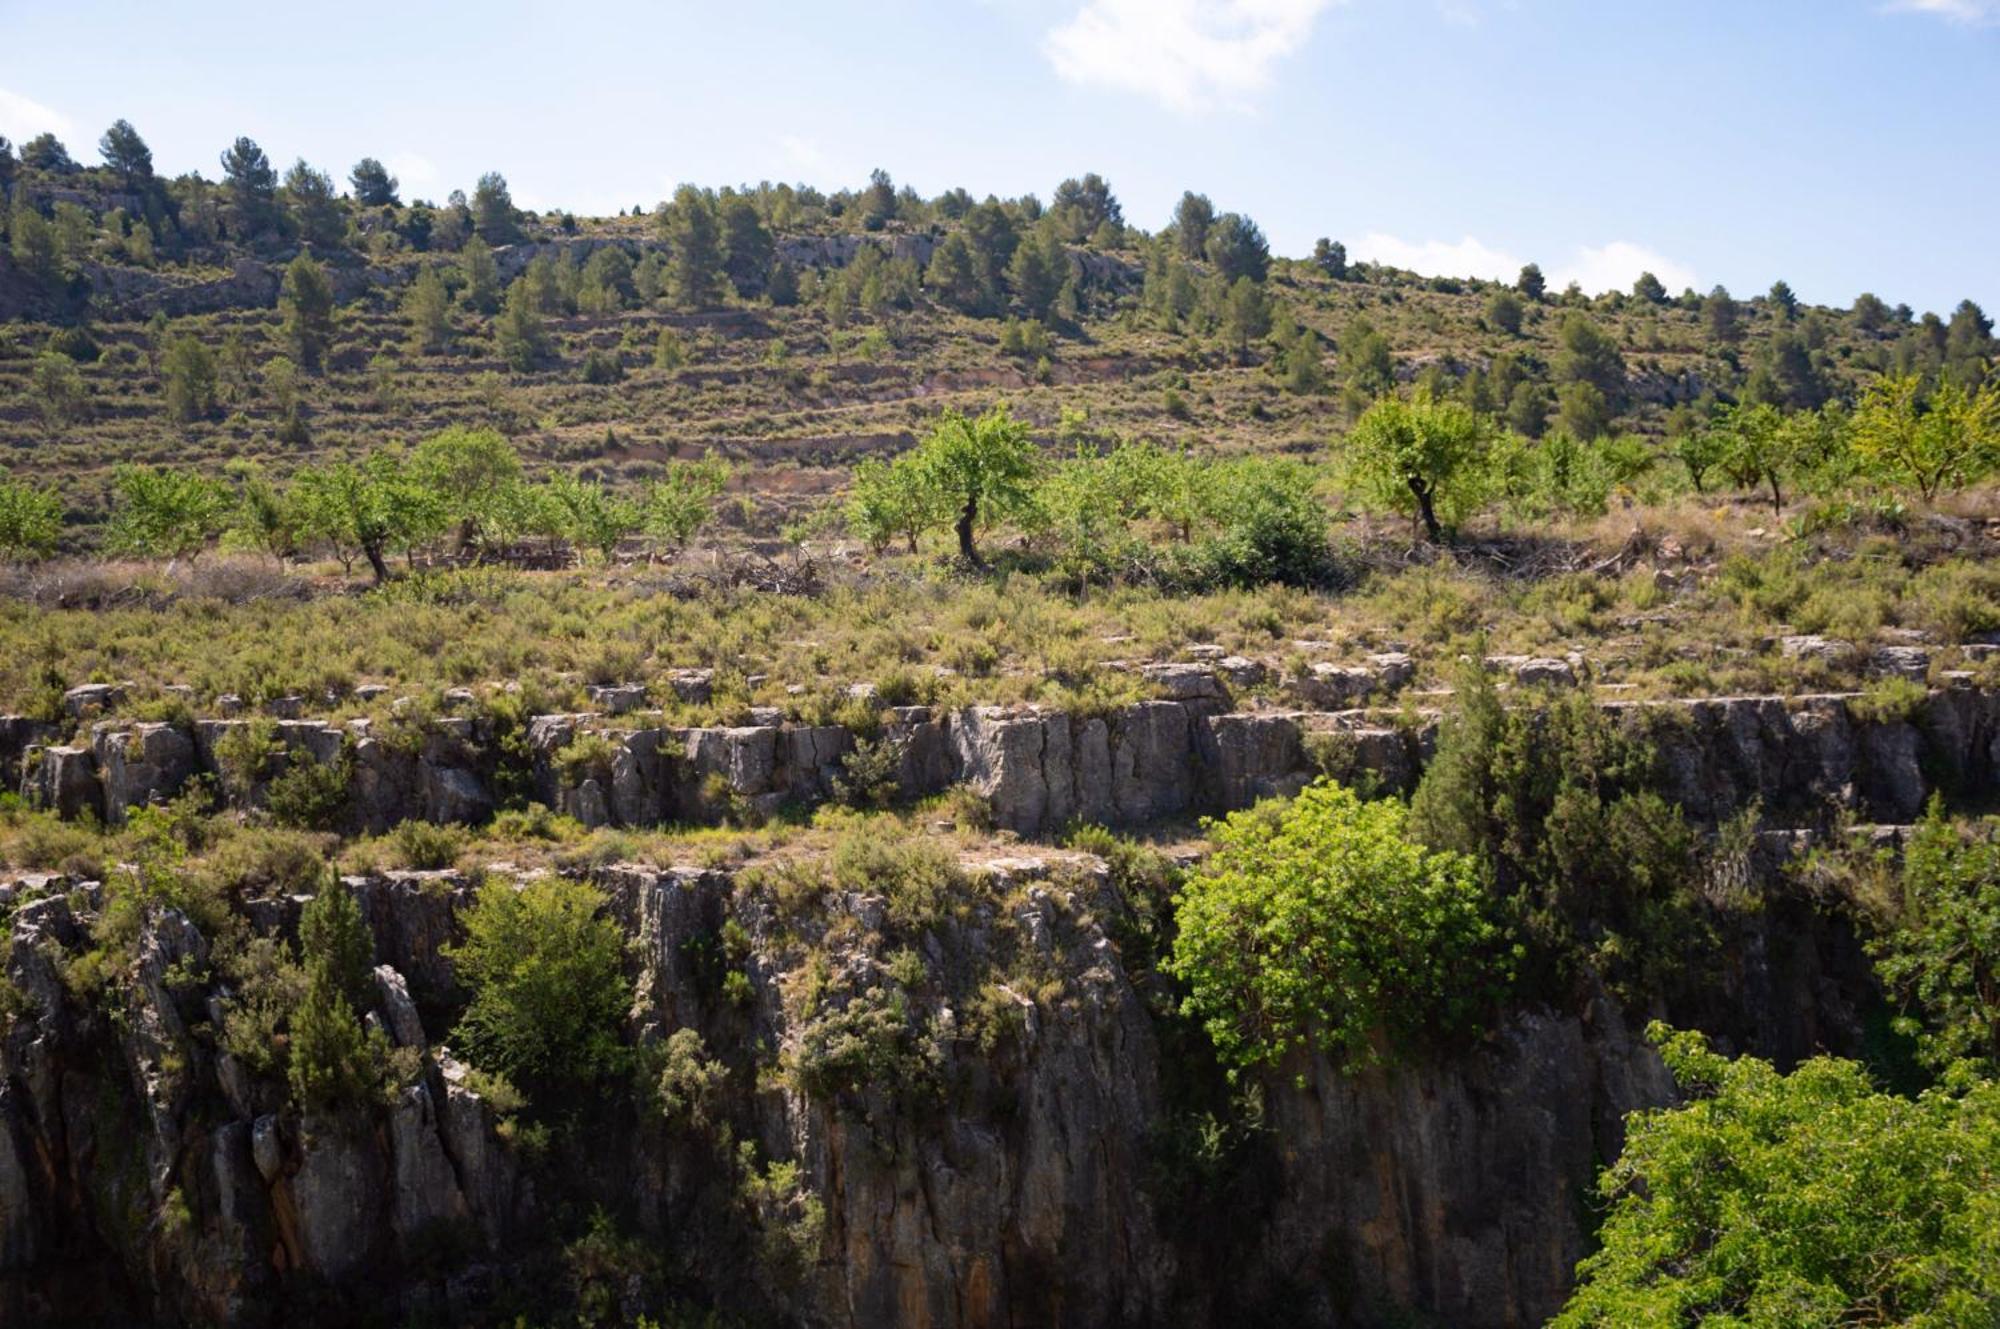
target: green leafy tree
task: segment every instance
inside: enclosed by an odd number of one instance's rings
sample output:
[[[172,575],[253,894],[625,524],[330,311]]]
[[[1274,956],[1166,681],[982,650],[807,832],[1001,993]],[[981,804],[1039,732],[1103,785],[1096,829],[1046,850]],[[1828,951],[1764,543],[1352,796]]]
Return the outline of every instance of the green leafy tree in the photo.
[[[1313,264],[1333,280],[1345,280],[1349,272],[1348,254],[1344,244],[1322,237],[1315,242],[1312,258]]]
[[[952,232],[938,244],[925,271],[925,284],[940,301],[962,312],[973,313],[983,307],[985,295],[975,264],[971,247],[960,232]]]
[[[196,558],[225,528],[231,502],[227,488],[217,480],[186,469],[129,465],[118,468],[114,478],[114,506],[105,545],[114,552],[142,558]]]
[[[1780,323],[1790,323],[1797,315],[1799,303],[1794,292],[1784,280],[1778,280],[1771,286],[1767,299]]]
[[[356,201],[366,207],[399,207],[398,182],[378,159],[364,156],[349,173],[349,183]]]
[[[1819,1056],[1783,1076],[1761,1059],[1720,1057],[1699,1035],[1670,1033],[1657,1024],[1652,1031],[1687,1103],[1628,1116],[1623,1154],[1599,1182],[1610,1212],[1599,1232],[1599,1249],[1580,1263],[1579,1286],[1552,1329],[1678,1325],[1963,1326],[1990,1324],[2000,1305],[2000,1086],[1985,1082],[1963,1091],[1933,1090],[1913,1100],[1879,1091],[1859,1064]]]
[[[53,432],[65,425],[81,422],[91,415],[91,400],[88,387],[78,366],[69,356],[53,351],[43,351],[35,357],[30,374],[31,397],[47,428]]]
[[[25,167],[54,174],[70,174],[78,169],[65,146],[54,133],[45,131],[26,141],[21,148],[21,164]]]
[[[300,947],[307,980],[304,996],[290,1020],[288,1075],[294,1099],[309,1111],[327,1111],[364,1104],[380,1082],[387,1051],[386,1036],[366,1031],[358,1014],[373,1004],[373,943],[352,894],[337,876],[329,875],[300,914]]]
[[[979,523],[1022,510],[1030,500],[1040,458],[1025,423],[1016,421],[1002,404],[975,418],[948,409],[915,451],[915,465],[936,494],[955,511],[954,524],[961,556],[973,567],[984,567],[974,540]]]
[[[186,423],[205,418],[215,412],[218,396],[218,372],[214,357],[199,338],[191,335],[182,335],[170,341],[162,361],[162,373],[167,410],[170,418],[179,423]]]
[[[695,462],[673,461],[648,489],[641,516],[641,524],[646,534],[657,543],[676,550],[684,548],[713,517],[715,503],[726,487],[730,468],[722,459],[708,455]]]
[[[221,157],[221,164],[237,231],[244,237],[252,237],[272,226],[276,216],[275,200],[278,183],[277,174],[263,150],[249,137],[239,137]]]
[[[462,551],[482,541],[497,539],[504,535],[503,505],[523,481],[519,454],[497,429],[452,426],[422,441],[411,455],[408,468],[411,479],[437,497],[446,523],[456,528],[458,548]]]
[[[2000,820],[1991,819],[1962,827],[1948,819],[1935,799],[1905,849],[1899,886],[1884,912],[1878,937],[1870,944],[1879,977],[1904,1010],[1898,1025],[1917,1039],[1920,1058],[1941,1070],[1960,1060],[1978,1063],[1981,1073],[1990,1078],[2000,1066]]]
[[[1664,304],[1669,296],[1664,286],[1656,275],[1648,271],[1643,273],[1635,280],[1632,290],[1633,298],[1645,304],[1654,305]]]
[[[321,249],[333,249],[344,241],[345,222],[331,176],[298,159],[284,177],[284,197],[300,236],[306,243]]]
[[[1271,331],[1273,315],[1263,285],[1247,277],[1239,277],[1230,285],[1223,309],[1222,334],[1225,342],[1239,361],[1247,356],[1250,343]]]
[[[331,284],[322,266],[308,254],[300,253],[286,267],[279,294],[279,307],[283,321],[284,334],[296,362],[309,372],[319,373],[333,336],[334,295]]]
[[[1346,329],[1338,344],[1339,367],[1343,386],[1360,399],[1367,400],[1390,391],[1395,385],[1394,361],[1389,342],[1366,319],[1357,317]]]
[[[720,228],[711,199],[694,185],[680,185],[670,206],[660,214],[672,249],[671,292],[674,303],[683,308],[701,308],[714,303],[719,294],[723,260]]]
[[[1085,243],[1104,226],[1123,227],[1122,209],[1106,180],[1096,173],[1088,173],[1080,179],[1070,177],[1059,184],[1052,197],[1049,215],[1065,239],[1073,243]]]
[[[1517,279],[1516,288],[1522,296],[1531,302],[1539,303],[1544,297],[1546,290],[1546,280],[1542,271],[1537,264],[1529,263],[1522,268]]]
[[[1364,414],[1347,439],[1348,461],[1357,484],[1376,502],[1394,510],[1414,513],[1432,544],[1445,540],[1444,520],[1462,516],[1476,500],[1480,489],[1478,470],[1488,434],[1479,418],[1463,403],[1438,399],[1421,387],[1407,400],[1395,397],[1382,398]]]
[[[472,998],[452,1036],[477,1067],[502,1076],[535,1096],[585,1087],[616,1075],[628,1061],[619,1031],[631,1003],[630,987],[623,973],[624,938],[617,924],[602,915],[605,899],[597,889],[580,881],[550,876],[520,887],[493,877],[480,887],[472,906],[462,914],[466,940],[447,951]]]
[[[406,293],[403,302],[403,313],[411,324],[410,347],[419,354],[438,354],[450,349],[453,333],[450,317],[450,298],[443,281],[434,268],[426,266],[419,273]]]
[[[1059,241],[1052,236],[1037,232],[1016,245],[1007,270],[1008,283],[1015,300],[1028,318],[1046,322],[1069,281],[1070,271],[1068,255]]]
[[[511,369],[521,373],[529,372],[548,360],[553,353],[553,344],[541,314],[532,284],[524,277],[508,286],[504,309],[495,322],[495,335],[501,355]]]
[[[1597,440],[1611,431],[1612,411],[1603,392],[1593,383],[1581,381],[1563,383],[1557,393],[1557,412],[1562,427],[1576,438],[1587,442]]]
[[[1503,289],[1496,289],[1489,299],[1486,311],[1487,322],[1494,328],[1509,335],[1518,335],[1522,326],[1523,308],[1520,298],[1514,293]]]
[[[467,240],[460,252],[458,267],[462,285],[460,298],[466,307],[479,314],[491,315],[501,307],[501,282],[497,262],[489,245],[475,234]]]
[[[1205,195],[1187,191],[1176,206],[1173,221],[1175,244],[1182,259],[1192,260],[1201,258],[1205,255],[1208,236],[1216,217],[1214,206]]]
[[[1216,219],[1211,228],[1205,246],[1206,257],[1226,282],[1232,284],[1244,278],[1261,284],[1267,276],[1270,258],[1268,243],[1257,225],[1248,218],[1236,213],[1227,213]]]
[[[1189,987],[1184,1009],[1203,1023],[1223,1061],[1234,1069],[1274,1065],[1298,1051],[1322,1051],[1351,1064],[1369,1064],[1476,1027],[1507,983],[1508,968],[1499,930],[1488,915],[1477,862],[1463,854],[1425,849],[1406,835],[1406,810],[1395,800],[1365,802],[1338,784],[1322,780],[1289,802],[1272,800],[1209,825],[1213,851],[1175,897],[1176,939],[1166,968]]]
[[[0,553],[12,561],[19,562],[45,557],[53,553],[60,538],[62,522],[62,502],[53,488],[42,488],[8,477],[0,477]]]
[[[724,272],[740,297],[751,298],[765,291],[774,251],[774,240],[754,203],[748,198],[736,196],[723,208],[721,220]]]
[[[609,561],[623,539],[640,527],[641,513],[636,504],[606,489],[600,481],[586,481],[570,472],[560,471],[550,476],[545,486],[547,494],[559,512],[562,534],[577,547],[594,551],[605,561]]]
[[[487,172],[479,178],[469,205],[475,231],[489,246],[516,244],[522,236],[506,178],[498,172]]]
[[[888,462],[871,458],[856,466],[845,507],[849,526],[879,554],[895,539],[905,540],[909,553],[916,554],[922,534],[943,524],[949,517],[948,510],[915,461],[913,453]]]
[[[64,280],[62,259],[54,227],[35,207],[23,198],[16,198],[9,214],[9,245],[15,264],[24,272],[52,290]]]
[[[1560,348],[1554,365],[1558,384],[1587,383],[1601,395],[1610,410],[1615,413],[1622,405],[1626,388],[1626,364],[1617,343],[1581,312],[1566,316],[1560,331]]]
[[[329,546],[350,570],[354,555],[365,556],[378,585],[389,580],[388,555],[433,537],[447,525],[443,507],[435,492],[412,478],[394,457],[378,452],[359,464],[344,462],[304,469],[295,476],[288,496],[295,506],[300,539]]]
[[[1809,459],[1808,449],[1813,441],[1811,422],[1788,416],[1770,404],[1734,408],[1721,424],[1727,438],[1723,466],[1737,484],[1747,487],[1767,487],[1775,514],[1783,513],[1784,485],[1794,472]]]
[[[1914,490],[1928,503],[1943,491],[1974,483],[2000,464],[2000,389],[1990,385],[1970,391],[1948,377],[1942,380],[1924,403],[1922,379],[1914,375],[1884,377],[1871,385],[1853,419],[1853,446],[1867,470],[1893,486]]]
[[[1744,334],[1739,306],[1725,287],[1717,285],[1703,301],[1702,312],[1709,338],[1721,346],[1733,346],[1741,341]]]
[[[126,191],[136,191],[153,183],[153,163],[150,149],[134,127],[122,118],[115,121],[100,139],[99,146],[106,167],[118,175]]]

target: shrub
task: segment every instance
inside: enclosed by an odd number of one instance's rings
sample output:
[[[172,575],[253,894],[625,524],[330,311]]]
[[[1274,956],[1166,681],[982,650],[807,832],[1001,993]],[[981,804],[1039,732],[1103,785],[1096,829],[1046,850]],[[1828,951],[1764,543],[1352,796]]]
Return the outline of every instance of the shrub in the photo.
[[[1405,835],[1405,809],[1393,801],[1367,803],[1340,785],[1320,781],[1291,802],[1269,801],[1209,826],[1215,853],[1190,875],[1175,902],[1178,932],[1167,968],[1190,987],[1185,1009],[1204,1023],[1222,1059],[1236,1069],[1276,1063],[1295,1050],[1313,1048],[1362,1064],[1404,1051],[1422,1039],[1474,1028],[1511,974],[1499,930],[1487,914],[1476,861],[1466,854],[1426,849]]]
[[[266,808],[279,825],[301,829],[327,831],[335,829],[347,815],[353,772],[352,756],[345,748],[333,760],[321,762],[302,752],[290,753],[284,771],[269,781],[265,791]]]
[[[389,1050],[382,1032],[364,1030],[358,1013],[371,1005],[373,944],[355,900],[336,877],[328,881],[301,914],[300,943],[305,973],[305,992],[291,1018],[288,1073],[294,1099],[309,1110],[331,1110],[364,1102],[380,1082]]]
[[[493,877],[484,882],[463,918],[467,940],[447,951],[472,998],[454,1033],[473,1063],[518,1085],[541,1102],[550,1090],[591,1084],[618,1072],[626,1060],[619,1029],[630,1003],[630,986],[622,971],[624,942],[616,923],[598,916],[605,900],[598,890],[583,882],[549,876],[520,887]]]
[[[1535,984],[1550,994],[1589,966],[1622,995],[1656,995],[1708,954],[1712,942],[1698,892],[1700,861],[1694,836],[1676,809],[1651,788],[1654,753],[1644,738],[1622,731],[1590,698],[1579,693],[1509,709],[1502,706],[1489,676],[1475,664],[1457,681],[1456,707],[1443,724],[1437,749],[1411,801],[1410,826],[1419,841],[1482,859],[1532,958]]]
[[[1962,1058],[1981,1060],[1990,1068],[2000,1066],[2000,819],[1961,827],[1947,819],[1935,799],[1906,848],[1898,895],[1870,947],[1883,983],[1904,1010],[1898,1027],[1917,1038],[1919,1057],[1936,1068]]]
[[[411,819],[398,824],[390,834],[398,856],[406,867],[422,871],[439,870],[454,867],[468,840],[464,829],[454,825],[441,825],[421,820]]]
[[[1628,1118],[1624,1154],[1599,1182],[1611,1210],[1600,1232],[1601,1247],[1579,1265],[1580,1287],[1553,1323],[1556,1329],[1692,1323],[1758,1325],[1968,1325],[1989,1323],[2000,1298],[2000,1269],[1992,1258],[2000,1233],[2000,1086],[1981,1084],[1960,1095],[1935,1090],[1913,1100],[1877,1091],[1859,1064],[1820,1056],[1785,1076],[1753,1057],[1727,1061],[1695,1034],[1668,1034],[1656,1024],[1653,1033],[1689,1101],[1684,1107],[1636,1112]]]

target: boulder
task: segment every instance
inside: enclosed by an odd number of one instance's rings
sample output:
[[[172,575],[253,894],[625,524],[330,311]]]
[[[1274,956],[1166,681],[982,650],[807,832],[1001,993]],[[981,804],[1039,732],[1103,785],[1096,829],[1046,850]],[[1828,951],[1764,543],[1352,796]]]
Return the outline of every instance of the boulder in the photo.
[[[685,704],[696,705],[707,704],[712,698],[713,692],[714,670],[705,668],[682,668],[668,671],[666,679],[677,700]]]
[[[634,683],[608,686],[593,685],[587,688],[587,695],[594,708],[609,715],[620,715],[641,709],[647,704],[647,690],[643,684]]]
[[[1142,667],[1141,674],[1168,699],[1179,701],[1202,699],[1222,700],[1227,696],[1211,665],[1171,662],[1149,664]]]
[[[1858,653],[1855,647],[1847,642],[1819,635],[1790,635],[1779,638],[1778,647],[1781,655],[1788,659],[1819,662],[1832,666],[1841,666],[1853,661]]]
[[[89,815],[102,818],[104,811],[101,786],[97,775],[95,754],[88,747],[60,745],[40,749],[31,753],[25,764],[22,789],[23,798],[31,804],[53,812],[62,819],[69,820]]]
[[[1876,648],[1871,661],[1874,671],[1881,675],[1898,677],[1921,683],[1928,679],[1932,661],[1931,651],[1916,645],[1890,645]]]
[[[110,683],[92,683],[69,688],[63,695],[63,711],[74,720],[106,713],[124,702],[127,692],[126,685]]]
[[[97,725],[92,743],[102,788],[105,821],[110,825],[123,825],[131,808],[168,800],[178,793],[195,772],[196,749],[191,737],[176,726],[164,723],[141,723],[127,728]]]

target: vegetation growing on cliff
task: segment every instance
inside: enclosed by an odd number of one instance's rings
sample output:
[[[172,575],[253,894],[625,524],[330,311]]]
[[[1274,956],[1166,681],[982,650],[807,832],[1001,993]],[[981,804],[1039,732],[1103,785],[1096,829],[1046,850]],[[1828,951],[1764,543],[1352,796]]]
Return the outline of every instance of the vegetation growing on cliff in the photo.
[[[1268,803],[1210,825],[1214,854],[1189,876],[1176,900],[1177,935],[1168,969],[1188,986],[1187,1010],[1201,1019],[1224,1060],[1238,1067],[1277,1064],[1297,1050],[1316,1049],[1362,1065],[1476,1027],[1505,987],[1511,968],[1505,938],[1489,914],[1475,859],[1449,850],[1429,851],[1407,837],[1403,807],[1393,800],[1366,802],[1337,784],[1322,781],[1286,804]]]
[[[1880,1091],[1855,1062],[1816,1057],[1785,1076],[1758,1058],[1718,1056],[1699,1035],[1660,1031],[1662,1049],[1689,1104],[1631,1116],[1622,1156],[1604,1174],[1602,1189],[1611,1210],[1599,1233],[1601,1248],[1581,1263],[1579,1290],[1554,1323],[1555,1329],[1644,1325],[1822,1325],[1975,1326],[2000,1315],[2000,1158],[2000,1085],[1962,1082],[1909,1099]]]

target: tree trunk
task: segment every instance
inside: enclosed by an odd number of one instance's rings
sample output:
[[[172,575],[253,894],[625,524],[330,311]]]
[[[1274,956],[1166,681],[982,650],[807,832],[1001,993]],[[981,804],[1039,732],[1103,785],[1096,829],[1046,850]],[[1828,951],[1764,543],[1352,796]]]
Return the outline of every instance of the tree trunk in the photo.
[[[1774,517],[1782,517],[1782,498],[1779,479],[1776,471],[1771,471],[1768,476],[1773,501]]]
[[[367,558],[373,572],[377,586],[386,583],[390,576],[388,568],[384,560],[380,546],[372,543],[363,546],[363,551]]]
[[[1432,488],[1427,482],[1412,476],[1407,483],[1417,502],[1419,515],[1429,541],[1434,544],[1444,544],[1443,533],[1435,514]]]
[[[976,549],[973,536],[974,527],[977,517],[978,500],[976,495],[969,495],[956,521],[955,526],[962,557],[975,568],[985,567]]]

